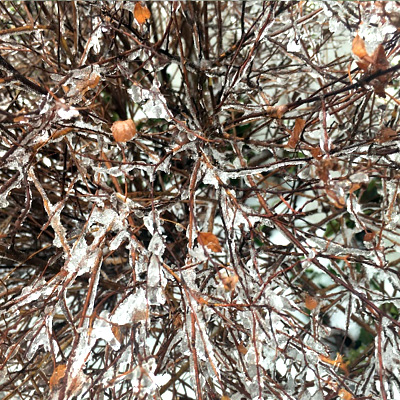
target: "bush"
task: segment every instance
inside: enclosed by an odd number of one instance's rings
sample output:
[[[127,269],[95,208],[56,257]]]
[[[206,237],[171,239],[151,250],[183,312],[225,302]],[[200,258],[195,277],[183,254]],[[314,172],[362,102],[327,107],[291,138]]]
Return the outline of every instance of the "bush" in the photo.
[[[396,2],[124,2],[120,1],[32,2],[0,2],[1,29],[0,146],[1,272],[0,311],[1,315],[0,392],[3,399],[320,399],[392,399],[400,397],[399,308],[399,190],[398,99],[400,7]]]

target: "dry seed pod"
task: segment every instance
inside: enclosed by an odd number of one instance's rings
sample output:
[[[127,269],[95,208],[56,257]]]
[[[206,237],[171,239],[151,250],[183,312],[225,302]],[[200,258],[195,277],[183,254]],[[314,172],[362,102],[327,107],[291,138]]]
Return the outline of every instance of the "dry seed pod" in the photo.
[[[136,127],[132,119],[127,119],[129,120],[121,121],[117,121],[113,123],[111,130],[113,135],[116,142],[127,142],[133,138],[136,134]]]

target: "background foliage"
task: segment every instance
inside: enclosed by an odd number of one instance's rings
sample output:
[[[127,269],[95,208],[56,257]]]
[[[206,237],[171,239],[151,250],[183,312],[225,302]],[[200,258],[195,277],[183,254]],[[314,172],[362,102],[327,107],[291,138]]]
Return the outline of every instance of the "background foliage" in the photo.
[[[0,391],[2,399],[340,399],[394,399],[400,397],[399,308],[399,194],[398,93],[400,7],[394,2],[132,2],[128,1],[14,2],[0,2],[0,218],[1,222],[0,263]]]

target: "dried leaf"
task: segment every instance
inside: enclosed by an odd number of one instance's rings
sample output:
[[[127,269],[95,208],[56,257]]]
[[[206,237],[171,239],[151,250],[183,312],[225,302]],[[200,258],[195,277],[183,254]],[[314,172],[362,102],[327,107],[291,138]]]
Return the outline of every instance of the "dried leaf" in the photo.
[[[362,59],[366,56],[368,56],[368,54],[366,50],[364,40],[357,34],[352,43],[352,50],[353,54],[354,54],[361,59]]]
[[[359,183],[352,183],[350,188],[349,191],[350,194],[358,190],[361,186],[361,184]]]
[[[237,347],[239,352],[243,355],[246,355],[248,351],[248,350],[244,345],[242,342],[240,343],[239,343]]]
[[[286,105],[274,106],[268,106],[266,109],[266,114],[271,117],[280,119],[288,110],[289,109],[287,105],[285,104]]]
[[[224,394],[221,398],[221,400],[230,400],[230,397],[229,397],[225,395]]]
[[[338,393],[339,397],[344,400],[353,400],[354,398],[348,391],[344,389],[340,389]]]
[[[67,127],[59,130],[56,130],[52,135],[52,139],[56,139],[63,136],[67,135],[69,133],[75,129],[71,127]]]
[[[218,239],[213,233],[209,232],[199,232],[198,235],[198,242],[203,246],[207,247],[210,251],[215,252],[220,252],[222,251],[222,247],[221,247]]]
[[[307,294],[305,298],[305,305],[307,309],[311,310],[315,309],[318,305],[318,301],[313,297],[308,294]]]
[[[307,149],[311,152],[312,157],[316,159],[317,160],[321,160],[323,156],[323,155],[322,151],[320,147],[311,147]]]
[[[380,44],[375,50],[372,56],[373,64],[375,72],[376,71],[380,70],[384,70],[388,68],[390,64],[389,63],[386,56],[384,47]],[[381,78],[385,77],[386,76],[382,76]]]
[[[362,71],[367,72],[368,69],[370,64],[368,61],[364,60],[360,61],[356,61],[357,66],[358,66]]]
[[[376,142],[383,143],[390,141],[397,137],[397,132],[394,130],[388,127],[385,127],[380,130],[379,135],[375,140]]]
[[[27,120],[25,116],[18,116],[14,118],[13,121],[16,122],[25,122]]]
[[[378,79],[372,81],[372,86],[374,87],[374,91],[379,97],[384,98],[386,97],[385,92],[385,84],[383,83]]]
[[[300,118],[297,118],[293,129],[291,133],[291,136],[288,142],[288,147],[292,148],[296,148],[301,133],[304,128],[306,121]]]
[[[346,202],[344,197],[342,194],[338,193],[338,191],[333,188],[325,187],[325,191],[329,199],[332,200],[333,203],[335,207],[340,208],[344,208],[346,204]]]
[[[389,68],[390,64],[386,56],[384,47],[382,45],[378,45],[374,52],[372,56],[372,62],[373,66],[372,73],[378,72],[379,71],[383,71]],[[374,88],[375,93],[379,96],[385,98],[385,87],[392,78],[392,74],[384,74],[373,80],[371,83]]]
[[[100,75],[96,74],[97,73],[92,73],[87,79],[77,83],[76,86],[79,91],[84,95],[90,89],[94,89],[98,84],[100,80]]]
[[[137,21],[140,25],[144,24],[151,16],[151,14],[149,10],[146,6],[141,4],[141,2],[137,2],[135,5],[134,10],[134,16]]]
[[[331,365],[339,367],[347,376],[349,374],[348,370],[347,365],[348,367],[348,362],[344,362],[343,360],[343,356],[340,354],[338,352],[335,360],[333,360],[328,357],[321,355],[319,355],[320,360]]]
[[[181,314],[177,314],[173,319],[173,324],[176,329],[178,329],[182,328],[183,324],[183,322]]]
[[[367,233],[366,233],[363,239],[364,242],[369,242],[373,241],[374,237],[376,236],[376,232],[369,232]]]
[[[116,142],[126,142],[132,139],[136,134],[136,127],[132,119],[127,119],[129,120],[121,121],[117,121],[113,123],[111,130],[113,135]]]
[[[119,343],[122,343],[123,337],[120,329],[118,325],[113,325],[111,329],[112,329],[112,332]]]
[[[51,390],[55,389],[54,388],[54,386],[58,385],[59,381],[64,377],[66,370],[66,365],[64,364],[59,364],[55,369],[49,381],[49,385]]]
[[[239,280],[239,277],[236,275],[231,275],[233,276],[228,276],[221,279],[222,282],[224,287],[225,291],[230,292],[230,291],[234,291],[237,284]]]

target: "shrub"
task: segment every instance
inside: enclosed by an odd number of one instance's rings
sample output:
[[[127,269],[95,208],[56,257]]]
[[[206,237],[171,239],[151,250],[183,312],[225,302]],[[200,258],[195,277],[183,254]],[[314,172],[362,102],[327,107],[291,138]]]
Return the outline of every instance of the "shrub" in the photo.
[[[0,313],[1,317],[0,392],[3,399],[313,399],[391,399],[399,397],[399,194],[398,92],[400,8],[396,2],[127,2],[123,1],[27,2],[0,2],[0,104],[0,143],[1,269]]]

